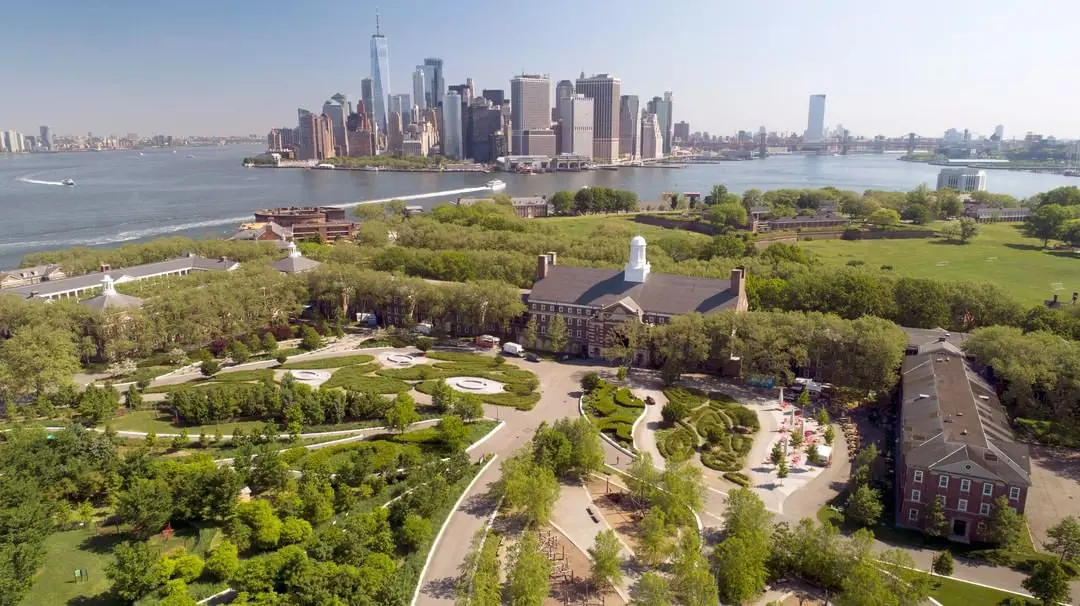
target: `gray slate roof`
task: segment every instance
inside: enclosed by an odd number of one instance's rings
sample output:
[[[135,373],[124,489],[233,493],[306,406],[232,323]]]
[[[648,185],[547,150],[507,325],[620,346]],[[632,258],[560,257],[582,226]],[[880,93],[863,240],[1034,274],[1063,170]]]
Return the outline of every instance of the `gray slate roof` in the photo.
[[[289,274],[300,273],[312,270],[319,266],[320,262],[301,256],[290,256],[272,263],[273,268],[281,272]]]
[[[992,386],[970,368],[958,347],[949,342],[933,342],[921,346],[917,355],[906,356],[903,364],[901,416],[902,432],[902,448],[905,464],[919,468],[955,473],[999,481],[1015,486],[1031,486],[1030,460],[1027,446],[1013,442],[1005,413]]]
[[[109,276],[117,283],[139,280],[167,273],[172,273],[185,269],[197,271],[208,271],[213,270],[230,271],[239,267],[239,263],[232,260],[207,259],[203,257],[192,255],[160,262],[110,270],[106,272],[98,272],[57,280],[52,280],[4,290],[4,294],[20,295],[28,298],[32,296],[47,298],[53,295],[78,290],[100,287],[105,276]]]
[[[142,306],[143,300],[140,298],[120,293],[113,291],[82,301],[81,304],[93,310],[100,312],[123,309],[136,308]]]
[[[541,301],[595,307],[603,307],[629,297],[646,313],[674,315],[692,312],[707,313],[736,305],[738,299],[730,290],[730,280],[725,280],[650,273],[644,283],[626,282],[622,270],[573,267],[556,265],[549,268],[547,276],[535,283],[529,296],[530,301]]]

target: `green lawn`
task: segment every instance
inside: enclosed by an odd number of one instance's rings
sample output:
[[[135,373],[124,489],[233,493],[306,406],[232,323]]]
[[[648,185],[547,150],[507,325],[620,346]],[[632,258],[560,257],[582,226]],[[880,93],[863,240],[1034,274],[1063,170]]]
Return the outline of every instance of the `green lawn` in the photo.
[[[623,230],[629,235],[641,235],[647,238],[658,237],[671,234],[673,230],[661,227],[635,222],[632,214],[612,214],[608,215],[595,215],[572,217],[556,217],[543,219],[537,224],[554,226],[560,234],[576,237],[589,237],[595,230],[600,229],[609,234],[614,230]],[[677,233],[706,240],[709,236],[679,229]]]
[[[229,435],[238,426],[246,431],[262,427],[266,421],[234,421],[226,422],[216,425],[194,426],[175,426],[170,416],[160,414],[157,410],[139,410],[114,418],[110,424],[118,431],[135,431],[144,432],[153,431],[159,434],[166,433],[177,433],[186,428],[192,440],[196,440],[200,432],[204,431],[211,436],[218,430],[223,434]]]
[[[342,356],[288,363],[277,368],[280,369],[299,370],[328,369],[363,364],[373,361],[373,356],[366,354],[355,354],[357,355]]]
[[[117,603],[102,596],[110,586],[105,574],[105,568],[111,560],[110,552],[115,545],[125,539],[124,535],[106,534],[98,537],[93,530],[82,529],[55,533],[48,537],[45,542],[46,556],[43,568],[35,579],[35,584],[21,603],[26,606],[75,603],[90,605],[100,605]],[[74,579],[75,569],[86,569],[89,581],[76,583]]]
[[[984,587],[949,578],[933,577],[934,585],[931,590],[930,595],[939,601],[944,606],[996,605],[1012,597],[1019,597],[1014,594]]]
[[[799,243],[828,263],[843,265],[852,260],[861,260],[869,267],[892,266],[892,271],[900,275],[931,278],[993,282],[1010,291],[1023,303],[1035,305],[1051,297],[1055,289],[1066,299],[1075,291],[1080,291],[1080,259],[1068,253],[1041,249],[1041,241],[1024,237],[1015,225],[1008,224],[980,224],[980,233],[967,245],[946,243],[943,239],[881,240],[846,241],[842,240],[817,240]]]

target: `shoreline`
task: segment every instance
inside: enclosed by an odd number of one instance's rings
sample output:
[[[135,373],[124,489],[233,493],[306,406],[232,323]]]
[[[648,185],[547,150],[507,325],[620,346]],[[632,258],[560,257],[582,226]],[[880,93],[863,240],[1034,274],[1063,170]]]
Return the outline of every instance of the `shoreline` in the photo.
[[[995,163],[989,164],[982,163],[976,160],[967,163],[953,162],[955,163],[944,162],[940,160],[917,160],[900,157],[896,159],[905,162],[934,166],[949,167],[959,167],[974,168],[984,170],[1000,170],[1037,173],[1046,174],[1058,174],[1066,176],[1080,176],[1080,168],[1076,168],[1060,166],[1039,166],[1005,165]],[[1069,171],[1076,171],[1078,174],[1064,174]]]
[[[470,168],[413,168],[391,167],[346,167],[322,168],[306,165],[296,165],[250,164],[249,167],[258,168],[285,169],[307,169],[325,171],[335,170],[340,171],[385,172],[424,173],[466,173],[489,174],[495,172],[494,169]]]

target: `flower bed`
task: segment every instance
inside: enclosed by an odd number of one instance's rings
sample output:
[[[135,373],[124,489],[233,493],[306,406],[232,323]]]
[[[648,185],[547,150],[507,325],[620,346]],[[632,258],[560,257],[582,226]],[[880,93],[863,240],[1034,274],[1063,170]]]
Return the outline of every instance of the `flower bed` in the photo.
[[[585,411],[600,431],[612,437],[619,443],[629,449],[633,448],[632,426],[641,414],[645,406],[644,402],[632,394],[628,388],[619,388],[602,380],[595,389],[584,396]]]

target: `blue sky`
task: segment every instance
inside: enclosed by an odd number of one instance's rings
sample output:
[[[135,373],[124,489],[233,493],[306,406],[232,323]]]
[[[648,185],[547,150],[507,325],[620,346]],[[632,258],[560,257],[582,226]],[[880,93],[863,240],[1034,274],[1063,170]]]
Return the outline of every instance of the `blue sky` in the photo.
[[[443,57],[447,85],[473,77],[478,88],[509,88],[508,79],[520,71],[548,73],[555,80],[606,71],[622,79],[623,93],[649,98],[670,89],[675,95],[675,120],[689,120],[692,129],[729,134],[741,128],[802,131],[806,125],[808,94],[827,93],[826,125],[841,124],[861,135],[917,133],[936,136],[949,126],[989,134],[997,123],[1005,124],[1007,137],[1030,131],[1080,138],[1080,81],[1074,70],[1080,55],[1080,1],[954,0],[887,2],[860,0],[762,0],[755,2],[716,0],[508,0],[382,0],[379,10],[390,47],[393,92],[411,92],[410,70],[428,56]],[[361,79],[370,73],[368,42],[374,27],[375,1],[336,2],[207,0],[160,1],[8,0],[3,9],[3,53],[0,57],[0,127],[36,132],[38,124],[50,124],[57,133],[261,134],[274,126],[294,123],[298,105],[316,109],[336,91],[358,99]]]

